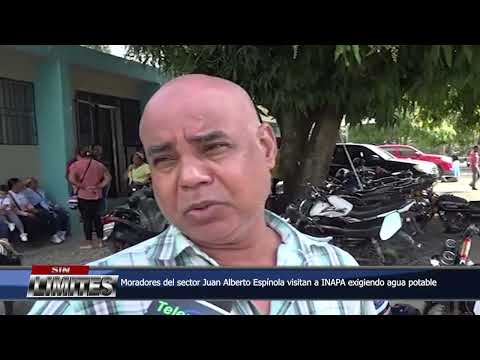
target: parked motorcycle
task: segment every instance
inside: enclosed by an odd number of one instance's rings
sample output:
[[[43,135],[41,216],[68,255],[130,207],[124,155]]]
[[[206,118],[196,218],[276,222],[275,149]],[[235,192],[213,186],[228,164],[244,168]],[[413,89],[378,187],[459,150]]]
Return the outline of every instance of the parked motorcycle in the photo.
[[[480,218],[480,201],[472,201],[470,202],[460,197],[448,194],[439,196],[436,200],[437,211],[446,231],[452,233],[456,233],[464,231],[470,223],[474,222],[476,218]]]
[[[395,251],[393,251],[379,242],[388,240],[398,233],[402,226],[402,220],[400,214],[395,211],[380,214],[367,220],[361,221],[354,219],[350,222],[340,217],[331,217],[311,216],[310,211],[315,205],[305,200],[298,206],[292,204],[287,207],[285,216],[290,223],[299,230],[309,235],[320,237],[333,236],[332,244],[333,244],[349,252],[362,264],[370,264],[378,259],[382,265],[391,265],[396,263],[398,257]],[[332,209],[327,211],[332,215],[337,211]],[[348,209],[336,209],[344,212],[349,210]],[[391,233],[391,229],[395,230]]]
[[[480,234],[480,229],[475,225],[470,225],[466,230],[460,243],[453,239],[448,239],[445,241],[444,248],[440,255],[433,256],[430,260],[430,264],[435,267],[440,266],[471,266],[475,265],[470,259],[470,254],[472,239]],[[424,315],[474,315],[474,311],[475,301],[427,301],[424,311]]]
[[[137,191],[129,198],[128,203],[116,208],[110,213],[104,216],[102,219],[104,230],[104,240],[113,252],[130,247],[158,235],[168,227],[168,223],[158,207],[154,198],[151,188],[144,188],[141,190]]]

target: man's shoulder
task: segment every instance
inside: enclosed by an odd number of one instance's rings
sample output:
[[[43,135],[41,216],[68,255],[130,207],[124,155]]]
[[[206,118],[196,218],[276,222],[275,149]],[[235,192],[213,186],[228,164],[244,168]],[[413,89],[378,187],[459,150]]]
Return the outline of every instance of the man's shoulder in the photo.
[[[336,246],[329,243],[331,239],[330,237],[327,241],[325,238],[318,238],[308,235],[302,234],[301,241],[308,245],[312,253],[312,255],[315,259],[315,266],[358,266],[358,264],[354,257],[344,250],[343,250]]]
[[[330,244],[332,237],[321,238],[308,235],[295,230],[297,233],[297,237],[302,246],[307,254],[303,254],[308,256],[307,261],[309,262],[308,266],[358,266],[358,264],[354,257],[347,252],[334,245]]]

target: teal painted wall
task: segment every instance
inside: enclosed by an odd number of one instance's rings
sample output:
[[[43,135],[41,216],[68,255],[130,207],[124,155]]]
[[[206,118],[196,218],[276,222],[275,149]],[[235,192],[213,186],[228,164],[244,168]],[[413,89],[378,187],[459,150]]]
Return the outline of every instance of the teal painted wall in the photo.
[[[44,57],[57,58],[68,64],[73,64],[87,67],[97,70],[128,77],[134,79],[158,83],[166,82],[167,76],[161,73],[158,69],[108,54],[99,52],[79,45],[2,45],[29,54]]]
[[[167,77],[156,69],[137,63],[82,47],[71,45],[1,45],[35,57],[39,60],[36,78],[34,82],[36,115],[39,150],[40,183],[50,198],[65,208],[69,197],[69,189],[65,176],[65,165],[73,154],[76,141],[74,122],[73,93],[70,69],[71,65],[76,65],[94,70],[122,76],[134,80],[139,80],[144,83],[142,93],[139,99],[142,113],[145,105],[157,89],[166,81]],[[81,228],[77,211],[71,211],[72,229],[75,235],[81,234]]]
[[[68,184],[65,178],[65,166],[73,152],[74,140],[72,97],[72,90],[70,84],[70,73],[68,65],[57,58],[48,58],[39,65],[35,89],[36,111],[40,164],[40,179],[41,185],[47,193],[49,198],[61,205],[66,206],[69,196]],[[79,230],[78,212],[72,212],[72,227],[76,234]]]

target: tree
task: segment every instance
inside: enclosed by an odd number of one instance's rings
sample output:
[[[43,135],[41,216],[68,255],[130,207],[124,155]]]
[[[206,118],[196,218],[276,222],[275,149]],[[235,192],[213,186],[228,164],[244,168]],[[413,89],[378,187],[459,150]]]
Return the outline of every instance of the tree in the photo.
[[[480,118],[476,106],[480,97],[480,50],[478,46],[464,45],[401,45],[285,45],[281,46],[227,45],[130,45],[128,55],[144,63],[154,65],[174,75],[196,72],[220,76],[238,83],[251,94],[255,102],[268,108],[277,120],[282,134],[281,162],[280,169],[284,178],[286,192],[293,197],[300,184],[307,182],[320,183],[327,174],[342,118],[346,115],[346,121],[353,125],[359,124],[362,119],[373,118],[382,126],[389,126],[395,122],[394,111],[406,111],[416,105],[430,119],[438,121],[452,112],[460,113],[463,125],[473,124]]]
[[[111,54],[111,50],[110,45],[81,45],[87,47],[91,49],[106,53]]]

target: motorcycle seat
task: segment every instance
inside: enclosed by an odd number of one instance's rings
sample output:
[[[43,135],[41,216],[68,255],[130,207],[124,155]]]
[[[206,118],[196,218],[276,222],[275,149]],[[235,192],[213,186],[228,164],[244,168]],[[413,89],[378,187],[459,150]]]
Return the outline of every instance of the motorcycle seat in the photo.
[[[407,205],[406,201],[397,202],[380,207],[371,208],[373,207],[356,207],[347,215],[350,217],[362,219],[363,218],[368,218],[373,217],[392,211],[397,210]]]

